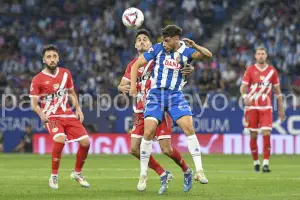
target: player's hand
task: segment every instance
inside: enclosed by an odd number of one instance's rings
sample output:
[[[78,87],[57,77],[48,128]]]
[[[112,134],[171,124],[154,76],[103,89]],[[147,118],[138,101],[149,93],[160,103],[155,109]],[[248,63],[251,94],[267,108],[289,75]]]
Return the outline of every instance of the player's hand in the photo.
[[[129,95],[135,97],[137,96],[137,88],[135,86],[131,86],[130,89]]]
[[[285,113],[284,111],[280,111],[279,109],[278,114],[278,116],[282,123],[286,118]]]
[[[196,45],[196,44],[193,40],[186,38],[184,38],[183,41],[190,47],[195,47]]]
[[[187,75],[188,75],[194,72],[194,66],[193,66],[189,64],[188,64],[183,68],[181,69],[181,73],[186,76]]]
[[[120,85],[119,87],[119,91],[123,93],[124,94],[129,93],[130,87],[130,85]]]
[[[41,112],[39,116],[40,116],[40,118],[44,125],[45,124],[49,122],[49,120],[45,113]]]
[[[76,109],[76,118],[80,120],[81,124],[82,123],[84,119],[84,115],[82,111],[80,110],[82,109]]]

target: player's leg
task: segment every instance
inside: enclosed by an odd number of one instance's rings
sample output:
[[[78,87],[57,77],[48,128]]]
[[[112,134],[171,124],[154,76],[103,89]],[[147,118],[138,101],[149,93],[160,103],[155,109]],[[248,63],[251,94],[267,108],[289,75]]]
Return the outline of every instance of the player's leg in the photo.
[[[161,108],[160,90],[150,90],[149,94],[148,92],[147,102],[145,106],[145,110],[144,117],[145,115],[144,124],[144,135],[141,142],[140,151],[140,179],[138,185],[138,189],[142,191],[146,189],[145,184],[147,177],[147,173],[149,161],[152,151],[152,141],[155,137],[156,129],[159,123],[162,119],[163,112]]]
[[[76,162],[74,168],[74,169],[71,173],[71,178],[79,183],[82,187],[86,187],[86,188],[90,186],[82,174],[82,169],[88,156],[88,153],[90,145],[90,139],[88,135],[86,130],[78,119],[74,118],[70,118],[65,125],[65,131],[67,136],[68,142],[68,143],[73,142],[77,142],[79,143],[79,147],[76,156]]]
[[[263,156],[264,158],[263,163],[263,167],[262,171],[265,172],[271,172],[270,168],[269,167],[269,163],[271,147],[271,142],[270,138],[272,127],[273,117],[271,108],[266,110],[260,110],[259,114],[260,116],[260,127],[262,131],[263,137]]]
[[[133,128],[131,132],[131,138],[130,151],[131,155],[135,156],[136,158],[140,160],[140,151],[141,141],[143,137],[144,131],[144,120],[143,113],[139,113],[141,114],[137,114],[135,119]],[[151,154],[150,157],[148,167],[154,170],[159,176],[163,174],[165,170],[164,169],[153,157]]]
[[[189,168],[177,149],[173,147],[172,146],[171,142],[172,126],[172,120],[170,116],[166,113],[165,114],[161,124],[158,127],[156,132],[156,136],[159,142],[162,152],[169,157],[181,168],[184,173],[184,191],[187,192],[192,188],[192,169]]]
[[[246,128],[250,130],[250,148],[251,152],[255,171],[258,172],[260,171],[260,162],[258,156],[258,147],[257,142],[258,130],[259,119],[258,110],[254,109],[250,109],[252,110],[247,110],[245,113],[245,124]]]
[[[46,125],[46,127],[48,131],[53,138],[52,155],[52,168],[51,175],[49,179],[49,186],[54,189],[58,189],[58,172],[60,164],[62,153],[62,151],[64,147],[66,139],[66,136],[64,132],[64,129],[59,119],[50,119],[50,120]]]
[[[195,166],[197,172],[196,173],[195,179],[199,181],[203,184],[207,184],[209,182],[208,181],[203,171],[201,155],[200,145],[197,137],[195,133],[193,124],[192,113],[190,107],[188,103],[181,92],[173,92],[172,96],[169,99],[169,107],[168,112],[172,118],[172,120],[176,122],[178,125],[183,131],[187,137],[188,148],[190,153],[192,156]]]

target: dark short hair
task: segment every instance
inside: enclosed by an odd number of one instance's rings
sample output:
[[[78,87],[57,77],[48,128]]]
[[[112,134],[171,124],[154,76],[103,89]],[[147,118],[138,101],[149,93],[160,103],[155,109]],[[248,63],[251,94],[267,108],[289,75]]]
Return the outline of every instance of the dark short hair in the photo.
[[[175,25],[167,25],[166,27],[162,29],[162,36],[165,37],[171,37],[178,36],[182,36],[182,29],[179,27]]]
[[[50,44],[52,45],[47,45],[43,47],[42,53],[42,57],[44,57],[44,56],[46,52],[47,51],[51,51],[49,50],[56,51],[58,53],[59,53],[58,49],[59,48],[55,45]]]
[[[139,29],[136,34],[135,38],[137,39],[138,36],[142,34],[146,35],[149,39],[150,41],[151,39],[150,32],[148,30],[144,29]]]

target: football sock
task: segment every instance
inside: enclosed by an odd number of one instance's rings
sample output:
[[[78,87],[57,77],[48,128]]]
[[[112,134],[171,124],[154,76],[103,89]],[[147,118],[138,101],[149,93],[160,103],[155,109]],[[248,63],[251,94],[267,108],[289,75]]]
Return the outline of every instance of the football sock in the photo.
[[[148,167],[152,169],[160,176],[165,172],[164,168],[162,167],[152,155],[150,155],[149,164],[148,162]],[[140,160],[140,155],[134,155],[136,158]]]
[[[266,163],[264,164],[262,165],[269,165],[270,153],[270,146],[271,148],[270,141],[270,135],[264,135],[263,138],[263,155],[264,159],[263,163]]]
[[[77,152],[76,158],[76,162],[74,170],[75,172],[80,173],[85,162],[86,158],[87,158],[90,145],[86,146],[79,145],[79,148]]]
[[[173,149],[173,151],[171,155],[167,155],[172,159],[173,159],[176,164],[180,166],[183,172],[186,172],[188,169],[188,167],[186,163],[182,157],[181,155],[176,148],[172,147]]]
[[[188,148],[190,153],[191,154],[195,165],[196,171],[203,170],[201,156],[200,145],[198,141],[197,137],[194,133],[194,135],[188,136],[187,137]]]
[[[53,175],[57,175],[58,173],[58,171],[60,163],[62,151],[64,147],[65,144],[63,143],[59,143],[55,141],[53,141],[52,158],[52,173]]]
[[[143,138],[142,139],[140,149],[140,176],[147,176],[148,165],[149,163],[150,156],[152,152],[152,140],[148,141]]]
[[[256,161],[258,160],[258,149],[257,142],[257,138],[252,138],[251,136],[250,143],[250,147],[253,160]]]

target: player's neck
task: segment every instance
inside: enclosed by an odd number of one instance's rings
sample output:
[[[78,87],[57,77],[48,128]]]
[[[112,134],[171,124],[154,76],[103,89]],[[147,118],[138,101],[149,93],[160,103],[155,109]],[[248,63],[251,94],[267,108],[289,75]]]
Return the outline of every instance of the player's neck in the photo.
[[[179,41],[174,50],[174,52],[178,50],[181,46],[182,45]]]
[[[58,69],[57,67],[55,70],[51,70],[46,67],[45,66],[44,72],[48,73],[49,74],[55,75]]]
[[[262,64],[258,63],[256,63],[256,66],[261,69],[264,69],[267,65],[267,63]]]

